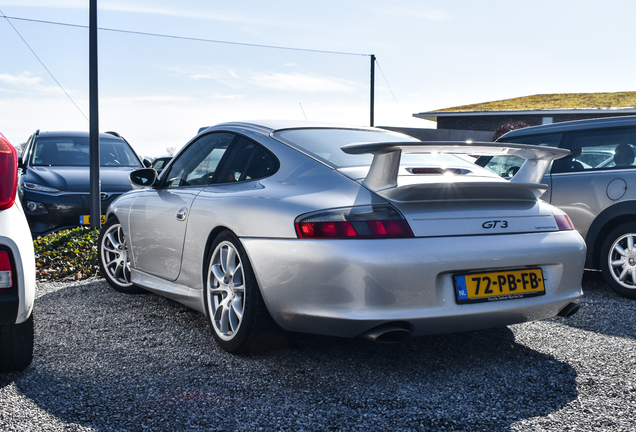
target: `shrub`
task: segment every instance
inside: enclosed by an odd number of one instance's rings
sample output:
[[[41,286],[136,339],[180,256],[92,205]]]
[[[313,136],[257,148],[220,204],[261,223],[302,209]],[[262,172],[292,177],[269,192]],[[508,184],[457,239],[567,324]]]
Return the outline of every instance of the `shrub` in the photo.
[[[34,245],[36,260],[36,277],[40,280],[77,280],[99,275],[98,254],[97,244],[100,230],[81,227],[79,228],[63,230],[41,237],[37,237],[34,241]]]

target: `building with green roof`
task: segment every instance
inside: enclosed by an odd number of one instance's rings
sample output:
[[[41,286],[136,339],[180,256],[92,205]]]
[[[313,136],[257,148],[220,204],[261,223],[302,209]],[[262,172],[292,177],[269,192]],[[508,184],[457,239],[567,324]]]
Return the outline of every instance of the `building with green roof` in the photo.
[[[414,117],[437,122],[437,129],[487,131],[495,131],[505,124],[522,122],[529,126],[574,120],[631,115],[636,115],[636,92],[617,92],[613,93],[572,93],[536,95],[448,108],[414,114]]]

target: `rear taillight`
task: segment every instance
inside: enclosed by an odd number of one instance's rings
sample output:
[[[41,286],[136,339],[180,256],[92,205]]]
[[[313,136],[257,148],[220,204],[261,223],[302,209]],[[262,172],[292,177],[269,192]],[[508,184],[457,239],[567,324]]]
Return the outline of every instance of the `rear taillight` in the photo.
[[[11,259],[7,251],[0,251],[0,289],[7,288],[11,288],[13,284],[11,263]]]
[[[573,230],[575,229],[569,217],[566,213],[560,212],[555,212],[553,209],[553,215],[557,224],[559,231],[564,231]]]
[[[14,204],[16,195],[17,181],[18,158],[16,149],[12,146],[4,136],[0,132],[0,211],[9,208]]]
[[[299,238],[328,239],[376,238],[413,237],[412,231],[403,216],[395,209],[388,205],[380,205],[376,206],[364,206],[329,210],[301,216],[295,222],[296,231]]]

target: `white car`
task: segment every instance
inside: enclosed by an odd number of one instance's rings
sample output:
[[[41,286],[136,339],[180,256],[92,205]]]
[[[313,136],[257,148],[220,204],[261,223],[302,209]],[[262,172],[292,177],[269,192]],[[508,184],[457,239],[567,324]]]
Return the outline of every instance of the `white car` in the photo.
[[[32,238],[25,215],[16,195],[17,184],[18,156],[15,149],[1,133],[0,135],[0,372],[22,370],[29,366],[33,358],[34,337],[33,308],[35,293],[35,262]]]

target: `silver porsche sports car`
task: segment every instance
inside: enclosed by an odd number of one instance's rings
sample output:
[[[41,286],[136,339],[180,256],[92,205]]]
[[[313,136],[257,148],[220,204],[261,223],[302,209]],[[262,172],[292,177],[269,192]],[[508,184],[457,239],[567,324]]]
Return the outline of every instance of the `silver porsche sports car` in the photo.
[[[407,136],[379,129],[308,123],[267,121],[222,124],[202,129],[158,176],[151,167],[131,172],[131,182],[139,187],[112,202],[99,238],[99,257],[103,274],[112,287],[127,294],[147,290],[175,300],[207,315],[216,342],[229,353],[249,350],[278,330],[348,337],[362,336],[385,343],[413,336],[481,329],[572,314],[577,311],[586,246],[564,212],[539,199],[547,187],[539,183],[551,161],[569,154],[567,150],[518,144],[423,142]],[[502,178],[458,156],[486,154],[522,158],[526,161],[511,181]]]

